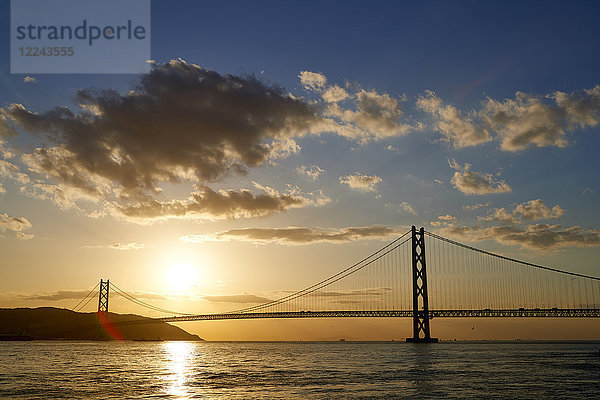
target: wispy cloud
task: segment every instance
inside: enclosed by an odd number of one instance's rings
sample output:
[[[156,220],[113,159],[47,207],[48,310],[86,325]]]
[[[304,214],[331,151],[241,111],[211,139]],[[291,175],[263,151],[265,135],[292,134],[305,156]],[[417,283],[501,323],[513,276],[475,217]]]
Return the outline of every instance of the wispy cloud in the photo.
[[[90,293],[90,289],[85,290],[61,290],[52,292],[20,295],[18,297],[24,300],[41,300],[50,301],[73,300],[80,300]],[[139,299],[150,300],[168,300],[169,298],[160,294],[149,292],[131,292],[130,294]],[[116,292],[112,292],[110,297],[119,297],[120,295]]]
[[[33,238],[34,234],[29,234],[24,232],[32,227],[30,221],[23,217],[11,217],[4,213],[0,213],[0,232],[4,232],[9,231],[13,232],[18,239],[23,240],[27,240]]]
[[[201,243],[209,241],[222,241],[233,240],[244,241],[261,244],[264,243],[275,243],[289,245],[300,245],[320,242],[341,243],[360,240],[387,240],[398,236],[407,230],[375,225],[367,227],[354,227],[335,229],[312,228],[302,227],[272,228],[250,228],[229,230],[213,234],[203,235],[187,235],[180,238],[180,240],[191,243]]]
[[[376,185],[381,182],[382,182],[382,178],[376,175],[363,175],[358,172],[357,173],[344,176],[339,178],[339,182],[343,184],[347,184],[351,188],[360,190],[365,191],[376,191]]]
[[[116,250],[138,250],[142,249],[146,246],[145,245],[139,243],[132,242],[128,243],[118,243],[102,245],[95,245],[83,246],[86,248],[100,248]]]
[[[303,165],[299,167],[296,170],[298,174],[306,176],[310,178],[314,181],[316,181],[325,171],[317,165],[313,165],[309,167]]]
[[[509,226],[495,226],[489,227],[471,226],[458,226],[442,228],[442,232],[447,235],[467,241],[495,240],[500,243],[508,245],[518,245],[524,248],[536,250],[555,250],[567,247],[587,247],[600,246],[600,230],[585,229],[575,226],[565,228],[560,225],[538,224],[534,224],[523,227],[513,225]]]
[[[240,294],[236,295],[221,295],[203,296],[202,298],[206,300],[211,302],[226,303],[237,303],[244,304],[242,303],[257,304],[266,303],[272,300],[263,297],[250,294]]]
[[[453,226],[456,221],[456,217],[453,216],[449,214],[445,214],[447,215],[442,215],[438,216],[436,220],[430,222],[430,225],[435,227],[448,226]]]
[[[408,213],[416,216],[417,214],[412,205],[411,205],[407,202],[403,202],[399,204],[400,209]]]
[[[463,208],[465,210],[470,210],[468,211],[475,210],[481,208],[489,207],[491,203],[489,202],[485,203],[478,203],[470,205],[464,205]]]

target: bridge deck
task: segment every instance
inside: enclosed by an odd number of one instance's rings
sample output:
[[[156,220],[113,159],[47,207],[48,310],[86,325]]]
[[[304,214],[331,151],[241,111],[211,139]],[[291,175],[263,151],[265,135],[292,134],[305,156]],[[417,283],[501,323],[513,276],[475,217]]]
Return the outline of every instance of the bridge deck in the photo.
[[[176,322],[210,320],[256,319],[306,318],[343,318],[382,317],[387,318],[392,317],[411,318],[413,314],[412,310],[363,311],[345,311],[310,311],[286,312],[240,313],[204,314],[197,315],[156,318],[155,321],[166,322]],[[509,317],[525,317],[530,318],[547,317],[570,318],[600,318],[600,309],[560,309],[556,308],[548,309],[527,309],[521,308],[498,310],[489,309],[477,310],[429,310],[430,318],[482,317],[486,318]]]

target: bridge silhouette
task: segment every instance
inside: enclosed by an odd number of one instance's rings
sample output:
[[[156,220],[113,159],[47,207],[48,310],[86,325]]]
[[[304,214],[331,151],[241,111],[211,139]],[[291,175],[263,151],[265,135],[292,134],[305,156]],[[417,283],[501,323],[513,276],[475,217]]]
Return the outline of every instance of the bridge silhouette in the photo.
[[[299,291],[292,292],[275,300],[223,313],[193,314],[170,311],[143,301],[106,280],[102,280],[74,307],[74,311],[81,310],[98,294],[98,313],[106,316],[109,310],[109,291],[150,310],[171,315],[152,319],[157,322],[172,322],[239,319],[275,318],[399,317],[413,318],[413,337],[407,338],[408,342],[436,342],[430,331],[430,320],[436,318],[487,317],[528,317],[600,318],[600,278],[529,263],[472,247],[413,226],[409,231],[367,257],[331,276]]]

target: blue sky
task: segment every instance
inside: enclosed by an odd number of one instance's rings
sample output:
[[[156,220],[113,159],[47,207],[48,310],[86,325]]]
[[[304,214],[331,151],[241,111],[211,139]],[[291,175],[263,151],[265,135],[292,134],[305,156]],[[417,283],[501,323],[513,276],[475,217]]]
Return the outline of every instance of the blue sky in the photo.
[[[267,156],[258,162],[249,161],[241,147],[234,148],[248,174],[237,174],[230,165],[219,165],[224,174],[209,180],[195,161],[183,165],[174,160],[151,177],[162,193],[128,185],[113,176],[136,175],[124,166],[116,174],[90,169],[82,152],[73,168],[98,187],[94,195],[82,196],[83,186],[60,177],[58,164],[47,168],[29,157],[37,149],[62,148],[79,151],[65,125],[58,128],[58,139],[45,136],[44,128],[31,127],[36,113],[43,116],[42,125],[54,122],[45,112],[60,105],[81,114],[75,94],[79,88],[114,89],[125,99],[129,90],[140,87],[142,76],[105,74],[34,74],[35,82],[25,83],[23,74],[10,74],[9,57],[0,57],[0,107],[4,107],[5,124],[18,129],[18,136],[4,139],[4,159],[30,180],[0,174],[1,248],[11,271],[0,285],[0,291],[12,292],[1,300],[8,305],[33,303],[16,299],[16,294],[84,289],[106,273],[118,283],[145,276],[136,289],[159,292],[173,253],[181,254],[193,269],[204,256],[206,281],[234,282],[229,285],[206,285],[197,290],[218,296],[249,292],[260,295],[286,284],[299,271],[307,271],[301,283],[308,285],[375,248],[413,224],[502,254],[598,276],[600,236],[600,164],[596,155],[600,144],[600,52],[597,2],[356,2],[210,2],[152,1],[152,60],[165,79],[179,67],[187,80],[214,70],[221,78],[230,75],[248,85],[254,75],[263,90],[281,86],[277,106],[299,115],[291,133],[259,131],[257,142]],[[189,197],[200,190],[202,200],[219,189],[263,195],[280,202],[273,210],[235,209],[227,217],[212,209],[202,214],[191,210]],[[314,232],[343,233],[348,227],[379,228],[378,234],[346,235],[342,242],[312,239],[300,245],[288,227],[306,227]],[[138,207],[149,197],[164,207],[177,203],[185,212],[131,216],[118,207]],[[9,54],[9,1],[0,2],[0,53]],[[156,150],[125,135],[116,141],[123,157],[132,149]],[[284,238],[265,239],[266,229],[283,229]],[[249,234],[233,234],[232,230],[263,229],[261,239]],[[179,127],[178,122],[154,133],[167,138]],[[265,109],[269,119],[283,121],[290,115]],[[285,154],[275,155],[276,142],[294,147]],[[22,104],[27,115],[11,111],[11,104]],[[58,189],[68,198],[61,201],[49,191]],[[231,134],[233,142],[247,133],[242,129]],[[176,183],[160,174],[177,173]],[[255,276],[273,274],[266,284]],[[25,278],[32,273],[41,277],[34,283]],[[287,269],[281,276],[273,273],[285,264]],[[117,195],[130,189],[127,201]],[[168,87],[172,95],[189,95]],[[188,135],[208,134],[200,128]],[[340,97],[331,101],[334,88]],[[287,195],[297,203],[285,203]],[[190,170],[174,172],[177,166]]]

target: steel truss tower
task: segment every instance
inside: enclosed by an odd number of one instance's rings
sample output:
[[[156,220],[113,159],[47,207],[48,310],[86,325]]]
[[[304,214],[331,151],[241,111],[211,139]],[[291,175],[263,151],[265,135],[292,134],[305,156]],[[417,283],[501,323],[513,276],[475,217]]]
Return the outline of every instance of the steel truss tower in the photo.
[[[104,281],[102,279],[100,282],[98,312],[99,313],[103,312],[104,313],[108,313],[109,305],[109,280]]]
[[[412,261],[413,283],[413,337],[405,339],[408,342],[421,343],[427,343],[438,342],[438,339],[430,337],[430,332],[428,300],[426,265],[425,248],[425,235],[423,226],[418,232],[415,226],[412,226]]]

